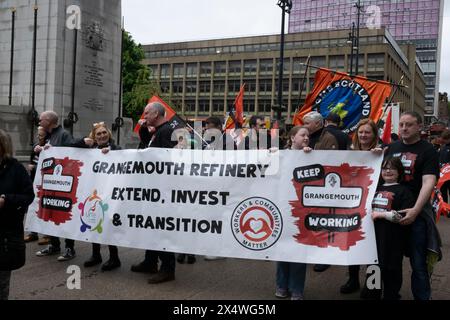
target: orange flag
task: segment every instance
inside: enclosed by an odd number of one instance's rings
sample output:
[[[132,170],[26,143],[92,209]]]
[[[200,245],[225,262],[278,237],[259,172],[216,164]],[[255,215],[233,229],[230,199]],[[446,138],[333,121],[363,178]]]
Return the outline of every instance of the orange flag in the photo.
[[[244,94],[245,82],[241,87],[239,92],[235,99],[233,106],[234,111],[233,109],[230,113],[231,117],[234,120],[229,124],[227,125],[225,129],[227,130],[232,128],[236,128],[236,126],[234,122],[235,121],[238,123],[240,128],[242,127],[244,121],[243,118],[243,100]]]
[[[341,128],[344,132],[349,133],[354,131],[359,121],[363,118],[370,118],[376,122],[381,118],[384,101],[391,95],[392,88],[390,83],[382,81],[372,81],[364,77],[359,76],[351,78],[348,74],[321,68],[316,73],[313,88],[306,98],[305,104],[301,109],[294,117],[293,124],[298,125],[303,124],[302,119],[304,115],[311,111],[318,111],[325,118],[330,112],[337,113],[341,118],[343,125]]]
[[[392,122],[392,109],[391,107],[388,113],[384,127],[383,134],[381,138],[384,144],[390,144],[391,142],[391,134],[392,128],[391,130]]]

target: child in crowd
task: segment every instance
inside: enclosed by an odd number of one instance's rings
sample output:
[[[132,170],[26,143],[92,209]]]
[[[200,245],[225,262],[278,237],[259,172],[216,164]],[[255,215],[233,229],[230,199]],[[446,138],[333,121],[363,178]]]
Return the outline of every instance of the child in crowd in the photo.
[[[286,298],[291,294],[291,300],[303,300],[303,296],[306,273],[306,263],[281,262],[277,262],[276,281],[276,287],[277,285],[275,296],[279,298]],[[309,141],[309,132],[306,126],[294,126],[289,133],[288,140],[287,149],[296,150],[302,150],[309,153],[312,149],[308,147]]]
[[[379,264],[381,271],[382,289],[378,290],[376,289],[369,290],[365,287],[366,294],[362,294],[362,298],[380,299],[382,292],[384,300],[396,300],[400,299],[399,292],[402,285],[402,276],[403,256],[407,248],[409,227],[401,224],[403,216],[398,211],[404,209],[413,207],[415,202],[411,193],[407,187],[401,184],[404,174],[403,166],[399,158],[389,158],[383,161],[380,182],[375,195],[372,206],[373,210],[372,215],[374,221]]]

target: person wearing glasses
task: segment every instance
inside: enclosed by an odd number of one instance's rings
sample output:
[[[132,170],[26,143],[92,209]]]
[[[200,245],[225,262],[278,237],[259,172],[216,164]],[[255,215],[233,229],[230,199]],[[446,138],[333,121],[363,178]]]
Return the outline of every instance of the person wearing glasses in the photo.
[[[271,149],[271,138],[269,132],[266,128],[264,118],[260,116],[255,116],[255,115],[250,118],[249,123],[250,128],[247,135],[243,141],[245,150],[252,150]]]
[[[399,123],[401,140],[389,145],[385,153],[386,157],[395,157],[401,160],[405,173],[405,184],[411,191],[415,200],[414,205],[399,212],[405,216],[399,222],[403,225],[411,225],[411,234],[409,241],[410,262],[412,270],[411,279],[411,288],[415,300],[431,300],[430,272],[435,262],[441,259],[441,240],[435,224],[435,218],[430,201],[431,194],[439,176],[439,156],[433,145],[425,140],[421,139],[422,119],[418,112],[408,111],[401,115]]]

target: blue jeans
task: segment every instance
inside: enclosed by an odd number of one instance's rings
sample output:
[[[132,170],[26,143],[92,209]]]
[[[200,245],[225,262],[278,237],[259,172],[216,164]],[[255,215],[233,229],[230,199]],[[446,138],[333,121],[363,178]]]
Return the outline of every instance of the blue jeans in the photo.
[[[429,300],[431,296],[430,278],[428,273],[426,260],[427,256],[427,227],[425,219],[419,215],[411,226],[410,251],[410,262],[412,270],[411,281],[411,288],[415,300]]]
[[[303,295],[305,282],[306,272],[306,264],[302,263],[282,262],[277,262],[276,283],[277,287],[282,289],[286,289],[294,295]]]

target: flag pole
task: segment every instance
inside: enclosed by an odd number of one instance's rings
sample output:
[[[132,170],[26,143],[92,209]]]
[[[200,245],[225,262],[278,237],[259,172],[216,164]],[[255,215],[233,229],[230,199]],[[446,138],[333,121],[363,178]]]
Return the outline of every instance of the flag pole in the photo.
[[[404,73],[399,80],[397,84],[395,84],[395,86],[394,90],[391,95],[387,103],[385,108],[383,108],[383,111],[381,116],[377,123],[378,126],[380,122],[387,110],[389,106],[392,102],[395,95],[398,90],[399,87],[406,87],[407,89],[407,86],[403,86],[402,84],[404,77]]]
[[[306,63],[302,63],[299,65],[304,65],[306,66],[304,74],[302,80],[300,88],[299,96],[299,100],[297,110],[296,108],[295,114],[296,114],[301,111],[302,108],[303,108],[304,104],[303,105],[301,109],[300,106],[305,83],[308,71],[309,71],[309,64],[311,57],[309,54],[306,60]]]
[[[347,73],[321,67],[309,64],[308,67],[310,67],[316,69],[328,70],[338,74],[345,75],[346,75],[352,78],[360,78],[366,80],[367,80],[378,83],[390,84],[390,85],[398,87],[409,88],[407,85],[403,85],[398,83],[395,83],[387,81],[370,78],[356,75],[350,75]],[[301,63],[301,65],[306,65],[303,63]],[[403,74],[402,78],[403,80],[403,76],[404,76]]]
[[[188,127],[193,131],[195,135],[197,135],[202,141],[204,143],[208,146],[209,146],[209,143],[205,140],[203,138],[188,122],[185,122],[186,127]]]

